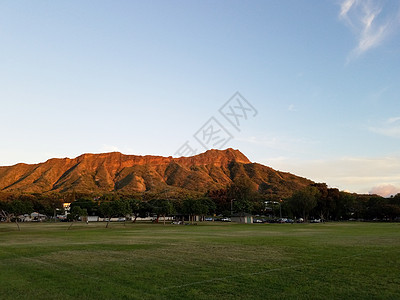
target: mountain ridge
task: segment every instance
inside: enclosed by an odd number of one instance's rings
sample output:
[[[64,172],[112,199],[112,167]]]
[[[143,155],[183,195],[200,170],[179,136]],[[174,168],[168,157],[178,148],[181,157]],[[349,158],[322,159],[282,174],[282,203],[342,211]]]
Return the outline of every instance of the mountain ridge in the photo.
[[[269,167],[256,163],[252,163],[245,155],[238,150],[229,148],[224,150],[209,150],[203,153],[189,157],[168,157],[148,155],[126,155],[119,152],[113,152],[96,154],[86,153],[74,158],[51,158],[44,162],[36,164],[25,164],[21,163],[11,166],[0,166],[0,191],[33,193],[64,192],[76,191],[93,193],[98,192],[113,192],[117,191],[131,193],[167,189],[181,189],[200,192],[225,188],[238,178],[247,178],[260,193],[279,194],[289,195],[294,191],[313,183],[312,181],[289,173],[274,170]]]

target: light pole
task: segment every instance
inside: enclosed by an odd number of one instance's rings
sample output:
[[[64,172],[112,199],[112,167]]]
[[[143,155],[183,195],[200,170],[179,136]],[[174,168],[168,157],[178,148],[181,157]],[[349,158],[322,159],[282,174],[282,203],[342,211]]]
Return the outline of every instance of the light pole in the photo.
[[[273,218],[275,218],[275,208],[274,210],[275,205],[279,203],[280,202],[272,201],[265,201],[265,204],[271,204],[271,207]],[[280,214],[281,216],[281,213]]]
[[[231,201],[231,218],[233,214],[233,201],[237,200],[235,199],[231,199],[230,203]]]

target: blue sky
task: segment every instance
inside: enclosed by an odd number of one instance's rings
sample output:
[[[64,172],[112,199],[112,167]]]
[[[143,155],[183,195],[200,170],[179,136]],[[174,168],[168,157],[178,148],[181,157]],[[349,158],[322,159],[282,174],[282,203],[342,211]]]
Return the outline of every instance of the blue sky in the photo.
[[[222,146],[239,149],[253,161],[309,178],[345,190],[363,193],[376,192],[385,195],[400,192],[400,33],[400,1],[359,0],[327,1],[309,0],[275,1],[44,1],[2,0],[0,4],[0,122],[1,130],[0,165],[11,165],[19,162],[38,163],[53,157],[74,157],[84,153],[119,151],[126,154],[176,156],[179,148],[187,141],[200,153],[205,150],[193,136],[213,116],[233,137]],[[238,131],[218,111],[237,90],[257,112],[242,119]]]

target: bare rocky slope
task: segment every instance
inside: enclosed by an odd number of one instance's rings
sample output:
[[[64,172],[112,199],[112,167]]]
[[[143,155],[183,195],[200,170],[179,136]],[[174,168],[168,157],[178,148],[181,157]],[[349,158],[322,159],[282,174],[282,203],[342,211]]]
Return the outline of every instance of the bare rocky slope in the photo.
[[[66,158],[60,159],[55,158],[39,164],[19,164],[12,166],[0,167],[0,191],[36,193],[57,192],[69,192],[73,191],[91,193],[118,191],[128,193],[176,188],[192,191],[203,192],[227,187],[237,177],[248,178],[259,192],[269,194],[289,195],[294,191],[314,183],[309,180],[289,173],[281,172],[257,163],[253,163],[240,151],[229,148],[225,150],[210,150],[196,156],[176,158],[170,157],[125,155],[117,152],[98,154],[84,154],[73,159]]]

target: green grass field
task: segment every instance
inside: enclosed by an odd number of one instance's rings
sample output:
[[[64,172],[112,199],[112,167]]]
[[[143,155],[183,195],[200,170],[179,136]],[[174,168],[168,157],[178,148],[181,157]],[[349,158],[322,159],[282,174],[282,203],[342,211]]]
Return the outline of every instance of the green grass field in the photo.
[[[112,223],[111,228],[105,229],[103,223],[75,224],[68,230],[68,223],[21,224],[21,232],[17,231],[15,224],[0,223],[0,299],[244,299],[400,299],[400,223],[374,223],[279,224],[263,224],[243,225],[212,222],[195,226],[160,225],[150,224]]]

